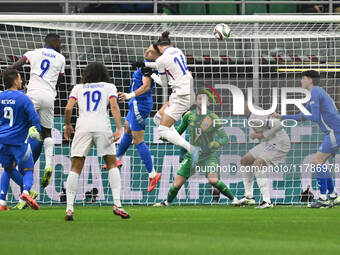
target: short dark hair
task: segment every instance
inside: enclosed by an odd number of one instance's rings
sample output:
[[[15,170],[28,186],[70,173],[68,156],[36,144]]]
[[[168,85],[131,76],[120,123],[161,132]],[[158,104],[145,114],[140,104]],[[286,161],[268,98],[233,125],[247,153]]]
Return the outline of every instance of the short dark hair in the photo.
[[[58,41],[60,41],[60,36],[58,34],[52,33],[50,33],[46,35],[45,39],[45,43],[48,44],[54,43]]]
[[[302,72],[302,76],[300,77],[307,77],[311,79],[312,79],[313,85],[318,85],[320,81],[320,76],[319,72],[318,72],[314,70],[309,70]]]
[[[19,74],[18,70],[17,70],[13,68],[10,68],[5,71],[4,70],[3,76],[3,80],[5,88],[8,89],[12,87],[15,80],[18,79],[18,74]]]
[[[80,82],[80,83],[84,84],[86,83],[105,82],[110,82],[110,79],[108,71],[104,64],[96,62],[95,62],[87,65],[82,74],[82,76]]]

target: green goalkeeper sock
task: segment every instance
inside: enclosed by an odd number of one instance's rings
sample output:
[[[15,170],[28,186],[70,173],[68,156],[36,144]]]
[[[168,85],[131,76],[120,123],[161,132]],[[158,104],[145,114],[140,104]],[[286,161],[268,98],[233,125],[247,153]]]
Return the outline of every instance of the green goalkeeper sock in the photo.
[[[170,203],[174,200],[177,195],[180,188],[177,188],[172,185],[169,190],[168,193],[167,202]]]
[[[230,189],[220,180],[218,180],[218,182],[214,185],[213,186],[220,191],[220,192],[231,200],[235,199],[234,198],[234,197]]]

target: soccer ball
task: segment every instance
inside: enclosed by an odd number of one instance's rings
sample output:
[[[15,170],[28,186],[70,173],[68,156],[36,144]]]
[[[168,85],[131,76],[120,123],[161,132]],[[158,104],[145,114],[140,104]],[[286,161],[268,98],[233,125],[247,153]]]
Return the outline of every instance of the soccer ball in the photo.
[[[222,24],[217,24],[214,29],[214,33],[213,33],[215,37],[216,38],[220,40],[222,40],[226,39],[230,37],[230,27],[228,25],[221,23]]]

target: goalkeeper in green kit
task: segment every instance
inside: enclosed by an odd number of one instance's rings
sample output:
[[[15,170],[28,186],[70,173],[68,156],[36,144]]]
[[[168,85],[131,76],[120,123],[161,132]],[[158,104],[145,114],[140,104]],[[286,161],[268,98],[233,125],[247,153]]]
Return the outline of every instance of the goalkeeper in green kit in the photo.
[[[186,153],[181,161],[181,165],[178,171],[174,182],[168,192],[167,200],[153,205],[156,206],[167,206],[174,200],[183,184],[196,172],[204,173],[208,179],[209,183],[215,187],[218,191],[233,201],[237,200],[233,195],[229,188],[219,179],[218,164],[219,164],[218,157],[216,150],[227,144],[229,141],[228,137],[220,123],[218,116],[207,109],[207,114],[203,115],[201,113],[202,98],[206,94],[198,94],[196,100],[196,109],[189,111],[183,116],[181,124],[177,129],[178,134],[182,134],[188,127],[190,132],[190,143],[194,146],[200,146],[201,151],[197,165],[194,167],[191,166],[191,162],[190,153]]]

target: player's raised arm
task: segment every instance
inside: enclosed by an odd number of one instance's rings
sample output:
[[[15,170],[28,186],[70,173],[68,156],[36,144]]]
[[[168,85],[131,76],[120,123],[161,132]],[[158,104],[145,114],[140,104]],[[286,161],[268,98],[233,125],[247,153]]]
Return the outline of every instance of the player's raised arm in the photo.
[[[17,69],[24,65],[27,61],[28,60],[24,57],[23,57],[20,59],[12,65],[8,67],[2,72],[0,72],[0,78],[2,77],[4,72],[9,69]]]
[[[119,99],[122,100],[128,100],[134,97],[136,97],[144,94],[150,90],[151,88],[151,80],[150,76],[145,76],[145,73],[144,76],[142,80],[143,84],[143,85],[136,90],[130,93],[119,92]]]
[[[115,142],[119,140],[122,134],[122,127],[120,110],[119,106],[117,102],[117,98],[113,96],[111,96],[110,99],[110,106],[111,112],[116,124],[117,129],[115,133],[114,132],[112,136],[113,138],[113,142]]]
[[[314,122],[319,122],[320,120],[320,101],[319,97],[320,95],[318,89],[314,87],[311,92],[311,99],[308,105],[307,104],[307,108],[311,113],[311,115],[306,115],[302,113],[301,114],[302,117],[306,119],[310,120]]]

